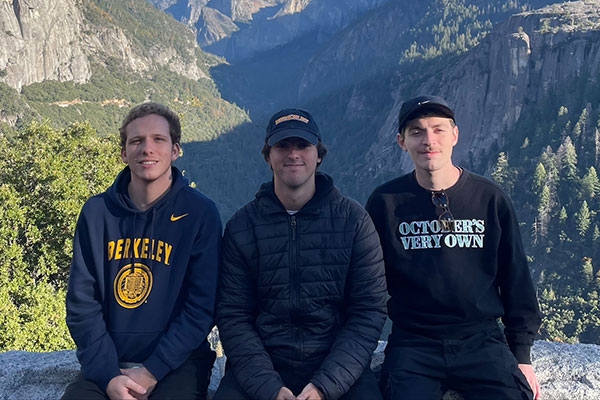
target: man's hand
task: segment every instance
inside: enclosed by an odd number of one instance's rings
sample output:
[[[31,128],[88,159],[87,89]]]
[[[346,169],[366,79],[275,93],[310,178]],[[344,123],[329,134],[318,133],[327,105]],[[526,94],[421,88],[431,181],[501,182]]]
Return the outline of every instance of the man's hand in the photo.
[[[145,367],[137,367],[133,368],[121,369],[121,372],[125,375],[130,378],[145,389],[143,392],[134,393],[136,399],[141,400],[146,400],[155,387],[157,383],[157,381],[153,374],[148,371]]]
[[[137,396],[145,396],[146,392],[145,388],[137,383],[132,379],[125,375],[120,375],[111,379],[106,389],[106,393],[111,400],[136,400],[140,397],[134,397]]]
[[[541,396],[540,385],[538,381],[534,371],[532,365],[528,364],[518,364],[519,368],[525,377],[531,388],[533,392],[533,400],[540,400]]]
[[[311,383],[307,384],[301,393],[301,394],[296,397],[296,400],[323,400],[324,398],[323,394]]]
[[[286,387],[282,387],[279,391],[277,396],[275,400],[295,400],[296,398],[292,392],[291,391],[291,390]]]

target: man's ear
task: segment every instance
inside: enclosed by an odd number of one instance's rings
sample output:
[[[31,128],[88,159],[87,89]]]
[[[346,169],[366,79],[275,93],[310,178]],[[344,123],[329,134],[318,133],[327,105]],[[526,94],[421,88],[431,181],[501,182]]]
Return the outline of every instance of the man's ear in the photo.
[[[456,124],[453,128],[453,137],[454,135],[453,142],[453,146],[454,146],[458,143],[459,133],[459,129],[457,125]]]
[[[406,147],[404,145],[404,135],[401,135],[399,132],[396,136],[397,140],[397,142],[399,146],[402,150],[406,151]]]
[[[174,143],[172,147],[171,160],[174,161],[181,155],[181,147],[180,143]]]
[[[264,158],[269,167],[272,172],[273,170],[273,169],[270,163],[270,154],[266,154],[265,156],[264,154]]]

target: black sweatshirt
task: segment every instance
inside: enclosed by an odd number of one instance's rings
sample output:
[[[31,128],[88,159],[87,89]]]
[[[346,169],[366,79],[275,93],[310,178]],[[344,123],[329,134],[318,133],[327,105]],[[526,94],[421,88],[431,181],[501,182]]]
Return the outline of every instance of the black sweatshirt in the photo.
[[[445,190],[449,203],[449,208],[455,219],[454,232],[443,232],[438,219],[439,210],[432,202],[432,193],[419,185],[413,172],[383,184],[373,191],[366,206],[379,233],[384,254],[388,291],[391,297],[388,302],[388,313],[394,326],[388,345],[394,347],[394,330],[399,329],[438,339],[455,339],[467,337],[494,323],[500,316],[505,327],[504,332],[511,350],[519,363],[530,364],[530,349],[541,322],[541,315],[523,247],[515,212],[509,199],[494,182],[465,170],[456,184]]]

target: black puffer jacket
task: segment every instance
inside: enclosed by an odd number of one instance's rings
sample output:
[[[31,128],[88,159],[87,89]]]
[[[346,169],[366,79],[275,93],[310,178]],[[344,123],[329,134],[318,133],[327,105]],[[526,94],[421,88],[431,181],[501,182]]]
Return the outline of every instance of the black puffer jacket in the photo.
[[[310,368],[314,371],[310,381],[329,399],[338,399],[353,385],[370,361],[386,317],[386,287],[383,262],[378,236],[368,215],[361,206],[341,193],[328,175],[318,172],[316,194],[297,214],[290,216],[275,195],[272,182],[263,184],[254,200],[236,212],[226,225],[222,250],[222,268],[217,300],[216,319],[224,349],[237,380],[253,399],[272,400],[284,384],[273,366],[273,360],[301,369]]]

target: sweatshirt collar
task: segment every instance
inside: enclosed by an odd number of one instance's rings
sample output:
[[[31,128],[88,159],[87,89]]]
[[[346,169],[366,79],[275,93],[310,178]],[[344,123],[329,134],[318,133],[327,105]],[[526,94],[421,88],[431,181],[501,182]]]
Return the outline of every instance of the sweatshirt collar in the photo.
[[[320,209],[329,195],[335,190],[332,177],[322,172],[317,172],[315,176],[316,182],[316,188],[314,196],[299,210],[297,214],[311,213],[316,214],[320,212]],[[280,212],[286,212],[285,208],[276,195],[274,191],[274,182],[272,180],[262,184],[259,190],[256,194],[256,201],[265,213],[270,214]]]
[[[187,186],[187,179],[183,177],[179,169],[173,166],[171,167],[172,177],[172,185],[168,192],[151,207],[147,210],[143,211],[137,208],[130,199],[127,187],[131,179],[131,171],[127,165],[119,174],[108,191],[109,198],[120,208],[128,212],[136,214],[142,214],[154,209],[158,209],[173,198],[175,194]]]

